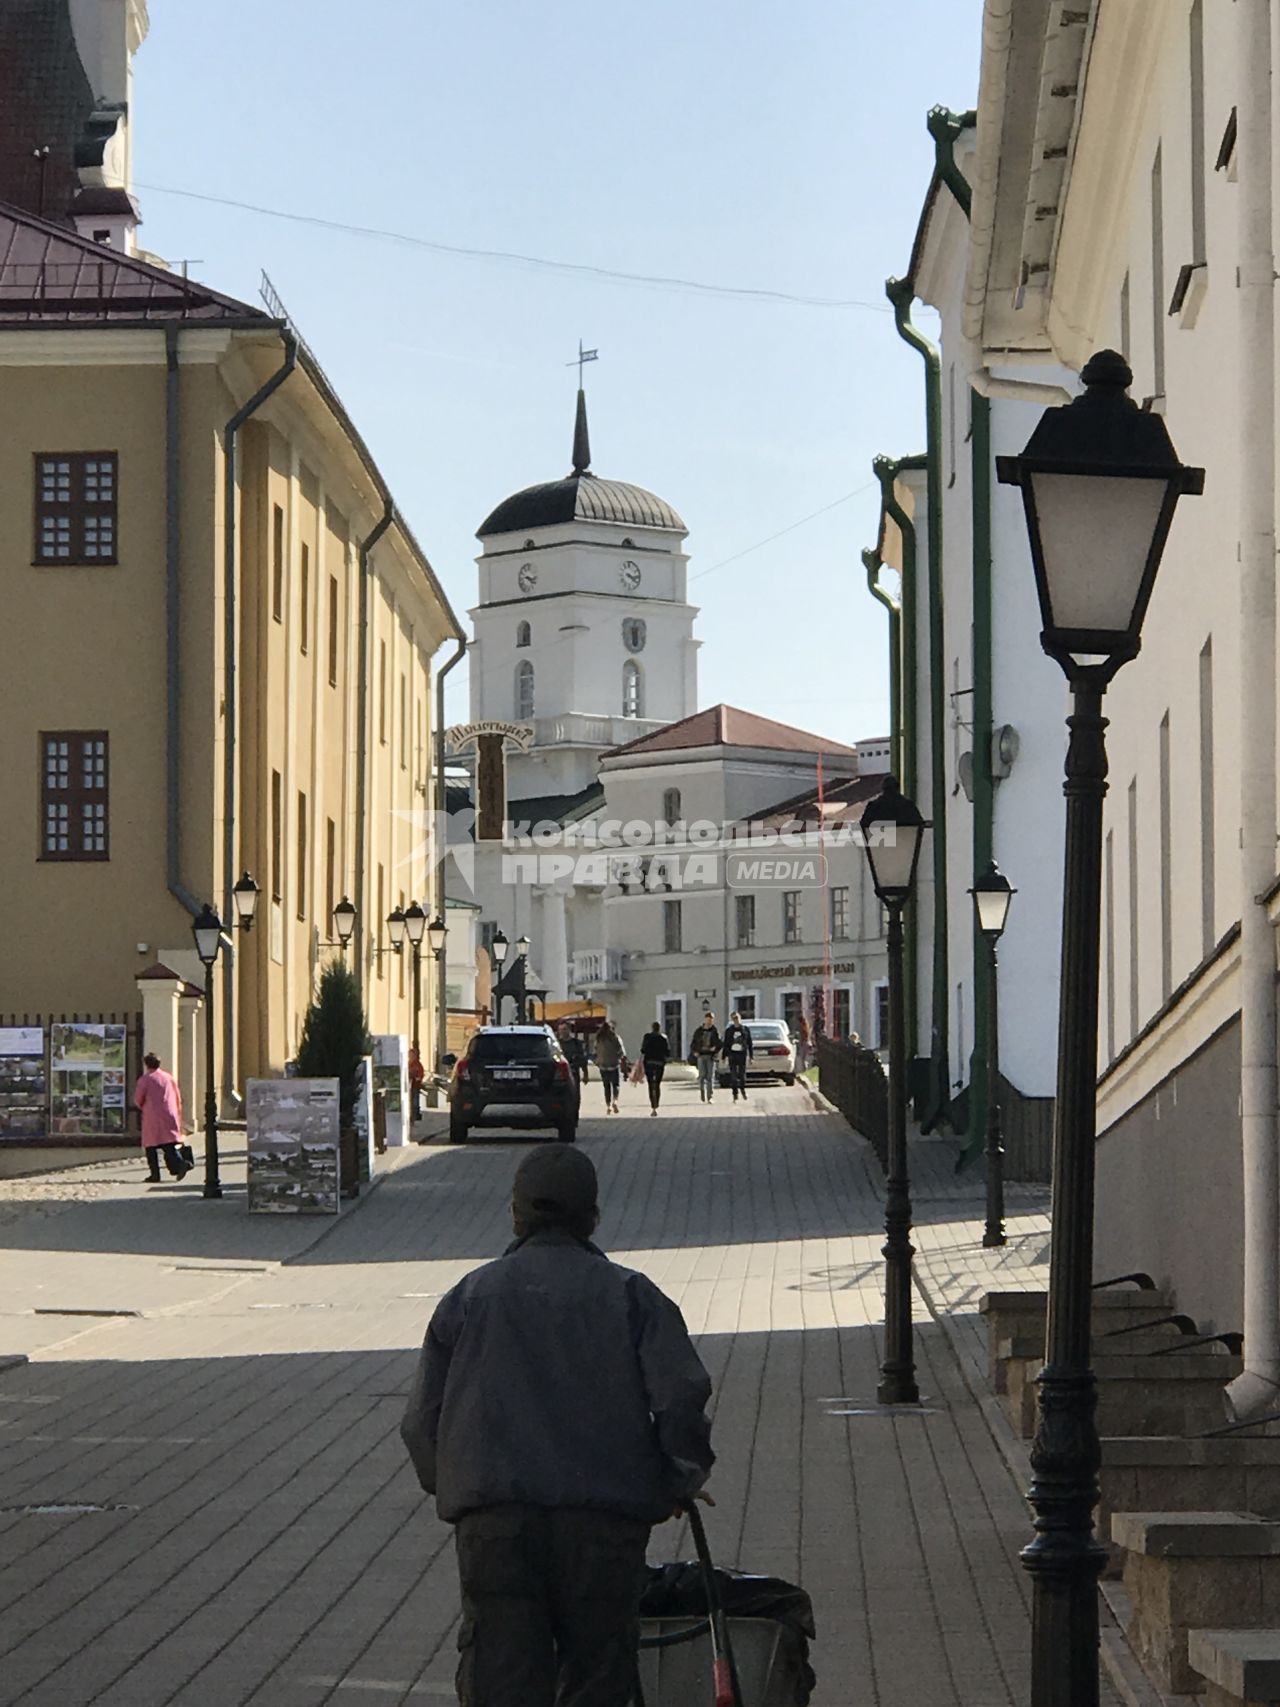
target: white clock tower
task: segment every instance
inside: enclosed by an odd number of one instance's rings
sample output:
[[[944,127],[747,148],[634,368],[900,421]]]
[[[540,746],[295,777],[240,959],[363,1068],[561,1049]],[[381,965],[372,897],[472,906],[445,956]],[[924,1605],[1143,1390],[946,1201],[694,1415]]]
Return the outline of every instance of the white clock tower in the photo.
[[[599,754],[696,711],[696,609],[687,602],[686,525],[668,503],[636,485],[600,478],[591,472],[585,395],[578,390],[572,472],[564,479],[528,487],[500,503],[480,527],[479,603],[470,613],[475,634],[470,649],[471,718],[531,722],[536,733],[530,751],[510,755],[507,800],[570,796],[596,783]]]

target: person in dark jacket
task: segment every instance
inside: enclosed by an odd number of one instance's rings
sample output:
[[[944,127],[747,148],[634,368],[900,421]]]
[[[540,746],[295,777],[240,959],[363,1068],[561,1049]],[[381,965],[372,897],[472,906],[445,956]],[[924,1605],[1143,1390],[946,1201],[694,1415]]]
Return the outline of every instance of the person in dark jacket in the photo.
[[[714,1461],[705,1407],[712,1387],[676,1305],[643,1275],[614,1264],[590,1241],[598,1220],[596,1172],[588,1156],[570,1145],[548,1144],[531,1151],[515,1173],[512,1206],[515,1240],[500,1259],[474,1271],[441,1299],[430,1324],[400,1431],[424,1490],[435,1496],[438,1516],[454,1525],[463,1605],[457,1695],[464,1707],[617,1707],[631,1700],[637,1675],[638,1604],[650,1528],[695,1496],[713,1503],[703,1487]]]
[[[654,1021],[650,1031],[643,1036],[641,1046],[641,1058],[647,1083],[652,1117],[657,1115],[660,1102],[662,1081],[670,1052],[669,1042],[658,1021]]]
[[[747,1064],[753,1058],[753,1045],[750,1031],[742,1022],[739,1014],[734,1012],[724,1035],[722,1051],[728,1065],[729,1079],[734,1101],[741,1095],[745,1101],[747,1096],[746,1079]]]
[[[715,1085],[717,1064],[721,1049],[722,1039],[714,1020],[714,1015],[707,1011],[692,1037],[690,1047],[690,1059],[698,1067],[700,1099],[705,1102],[713,1101]]]

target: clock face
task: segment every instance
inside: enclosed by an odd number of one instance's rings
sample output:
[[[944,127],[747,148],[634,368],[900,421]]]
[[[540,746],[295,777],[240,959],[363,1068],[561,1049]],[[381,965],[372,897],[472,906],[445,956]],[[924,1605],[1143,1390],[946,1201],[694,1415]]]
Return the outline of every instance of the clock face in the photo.
[[[641,571],[639,565],[632,560],[623,561],[619,572],[622,585],[629,591],[633,591],[639,586],[641,578]]]
[[[532,591],[537,582],[537,571],[532,563],[524,563],[518,573],[518,584],[521,590],[527,593]]]

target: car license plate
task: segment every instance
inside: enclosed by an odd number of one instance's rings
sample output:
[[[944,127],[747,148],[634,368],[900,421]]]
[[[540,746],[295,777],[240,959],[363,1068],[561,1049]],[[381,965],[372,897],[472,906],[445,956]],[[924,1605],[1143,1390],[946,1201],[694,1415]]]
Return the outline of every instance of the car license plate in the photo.
[[[532,1075],[528,1069],[498,1068],[493,1070],[492,1076],[496,1079],[520,1081],[528,1081]]]

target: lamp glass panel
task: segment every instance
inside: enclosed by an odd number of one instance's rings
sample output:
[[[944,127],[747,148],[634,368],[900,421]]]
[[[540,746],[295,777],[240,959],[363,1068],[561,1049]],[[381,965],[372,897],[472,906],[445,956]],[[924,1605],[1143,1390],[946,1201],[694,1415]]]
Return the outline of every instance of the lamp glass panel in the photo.
[[[250,923],[254,917],[259,896],[259,886],[250,879],[242,878],[233,888],[232,893],[238,919],[243,923]]]
[[[438,953],[443,947],[446,939],[447,929],[443,921],[436,919],[427,928],[427,937],[430,950],[434,953]]]
[[[501,965],[505,959],[509,945],[506,937],[495,937],[491,945],[491,952],[494,960],[497,964]]]
[[[1034,472],[1030,475],[1051,612],[1047,627],[1125,634],[1129,630],[1168,488],[1164,479]]]
[[[516,943],[517,954],[523,957],[527,957],[530,946],[530,939],[526,936],[521,936]]]
[[[349,902],[343,901],[334,908],[333,919],[339,941],[344,944],[348,942],[352,936],[356,919],[356,909]]]
[[[218,955],[221,933],[220,925],[216,927],[195,927],[194,932],[198,954],[204,964],[209,965],[215,961]]]
[[[411,943],[416,946],[422,942],[427,923],[426,915],[423,909],[415,903],[408,908],[405,913],[405,929]]]
[[[1007,918],[1012,892],[1008,889],[977,889],[973,892],[980,930],[987,935],[998,935],[1002,933]]]
[[[922,832],[922,825],[905,826],[888,823],[869,827],[867,834],[867,848],[875,887],[882,893],[907,892],[911,885],[917,849]]]
[[[406,927],[404,915],[397,912],[389,916],[386,922],[388,936],[393,947],[398,947],[404,942]]]

